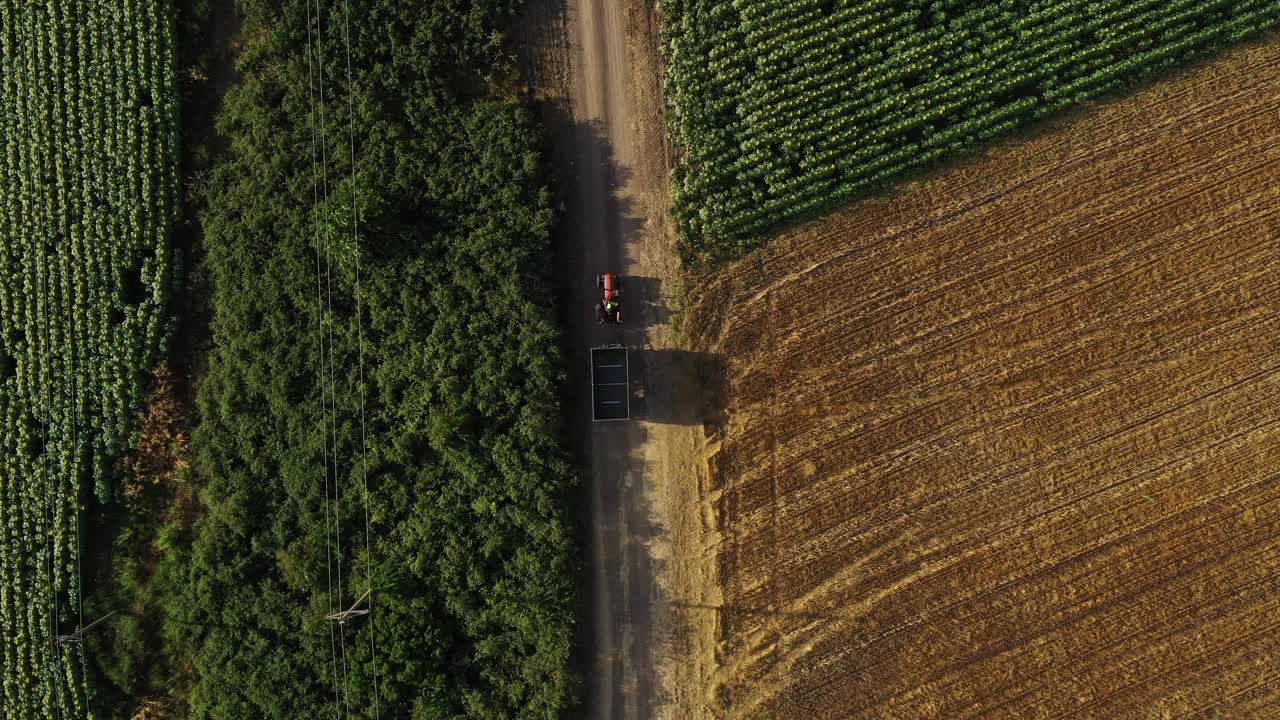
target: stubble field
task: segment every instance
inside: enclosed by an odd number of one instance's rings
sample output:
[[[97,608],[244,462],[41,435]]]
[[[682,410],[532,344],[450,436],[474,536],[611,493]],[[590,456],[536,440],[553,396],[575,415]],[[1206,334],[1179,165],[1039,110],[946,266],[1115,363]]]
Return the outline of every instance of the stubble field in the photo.
[[[725,409],[703,498],[721,583],[716,681],[708,699],[718,716],[756,718],[1123,718],[1280,716],[1280,178],[1280,42],[1248,46],[1128,99],[1097,106],[1023,144],[1008,144],[883,201],[868,202],[776,239],[764,250],[724,270],[695,297],[688,322],[698,349],[721,356],[726,372]]]

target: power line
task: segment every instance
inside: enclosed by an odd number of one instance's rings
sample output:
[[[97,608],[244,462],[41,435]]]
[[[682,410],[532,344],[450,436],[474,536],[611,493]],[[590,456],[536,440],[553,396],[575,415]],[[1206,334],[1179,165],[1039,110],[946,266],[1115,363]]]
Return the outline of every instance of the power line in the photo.
[[[339,479],[337,385],[335,375],[335,352],[332,289],[332,252],[325,242],[325,279],[329,324],[328,328],[329,350],[329,379],[330,417],[332,430],[333,484],[334,501],[332,507],[335,538],[334,544],[335,550],[337,601],[339,606],[343,605],[341,528],[340,507],[340,483]],[[327,139],[325,133],[324,69],[322,11],[320,0],[316,0],[317,75],[318,79],[319,118],[322,190],[325,209],[328,213],[329,189],[327,173]],[[349,674],[344,632],[339,627],[337,634],[341,655],[342,698],[346,716],[350,716],[350,705],[347,693]]]
[[[352,218],[352,236],[355,253],[355,292],[357,325],[361,438],[361,471],[364,508],[366,562],[366,580],[370,622],[370,645],[373,676],[375,718],[380,718],[380,694],[377,661],[376,632],[372,612],[374,604],[372,573],[371,534],[367,472],[366,391],[363,359],[364,355],[362,324],[362,297],[360,281],[361,259],[362,252],[359,243],[359,223],[355,143],[354,85],[352,75],[349,0],[344,0],[344,41],[346,53],[349,116],[348,120],[351,172]]]
[[[323,272],[320,260],[320,247],[316,249],[317,277],[317,317],[324,315],[327,304],[328,390],[324,389],[325,359],[325,327],[319,322],[320,377],[325,474],[325,496],[327,505],[329,496],[329,448],[332,448],[333,495],[332,516],[334,539],[330,544],[328,521],[329,511],[325,511],[330,607],[329,620],[337,621],[336,636],[341,659],[341,674],[334,657],[335,706],[340,693],[346,714],[350,714],[348,691],[350,677],[344,627],[346,621],[356,616],[371,615],[374,601],[372,576],[371,527],[369,506],[367,444],[367,398],[364,367],[363,314],[359,241],[359,211],[356,172],[354,90],[351,55],[349,3],[344,0],[344,39],[349,97],[348,133],[351,168],[352,239],[355,252],[355,311],[357,323],[357,349],[360,420],[361,479],[364,508],[367,589],[348,611],[336,612],[344,603],[341,532],[341,487],[339,454],[338,401],[333,300],[333,250],[325,243]],[[313,204],[322,204],[328,214],[329,188],[324,86],[323,11],[320,0],[315,0],[313,36],[311,25],[312,9],[308,0],[308,73],[312,116]],[[373,665],[375,717],[380,717],[380,690],[377,669],[377,645],[371,616],[370,621],[370,649]],[[319,130],[319,179],[315,180],[317,117]],[[314,70],[310,50],[314,37],[316,56]],[[335,629],[331,624],[331,654],[336,655],[333,646]],[[358,607],[367,600],[367,609]],[[333,597],[336,581],[336,605]],[[341,682],[341,694],[335,687]],[[327,234],[335,230],[326,226]]]
[[[64,294],[67,308],[67,359],[70,396],[68,413],[71,437],[67,460],[68,490],[74,494],[74,506],[72,512],[75,530],[76,596],[78,621],[76,634],[81,634],[88,629],[84,623],[84,606],[82,560],[83,545],[80,506],[81,489],[78,462],[80,455],[78,443],[79,387],[75,361],[75,345],[74,340],[76,327],[73,310],[75,297],[74,267],[69,252],[66,261],[66,290]],[[82,648],[79,653],[82,674],[87,675],[87,658]],[[87,711],[89,704],[88,683],[84,683],[84,706]]]
[[[58,623],[55,548],[55,512],[49,477],[49,430],[52,399],[52,384],[45,382],[44,386],[41,459],[45,507],[45,527],[49,590],[49,643],[47,654],[45,683],[56,713],[61,717],[61,694],[55,664],[60,664],[56,639],[60,629]],[[43,337],[38,351],[41,375],[48,373],[51,360],[51,341],[48,279],[49,267],[43,232],[32,234],[32,250],[39,263],[40,303],[38,307],[43,317]],[[28,93],[26,118],[29,170],[33,178],[39,174],[39,164],[34,157],[38,145],[32,135],[30,102],[39,100]],[[35,5],[29,5],[26,19],[32,55],[38,55],[42,43],[36,39],[35,22]],[[50,213],[41,193],[35,195],[41,198],[39,211],[42,221],[48,221]],[[35,334],[38,339],[42,335],[37,328]]]
[[[85,632],[115,613],[110,614],[86,627],[84,620],[84,604],[82,564],[83,544],[81,518],[81,487],[78,469],[81,454],[78,442],[78,427],[80,395],[76,363],[76,344],[74,340],[76,333],[75,315],[74,311],[76,290],[75,275],[75,265],[72,261],[75,249],[74,241],[68,237],[70,251],[66,258],[66,290],[64,295],[67,312],[67,347],[66,354],[70,384],[69,421],[71,433],[70,451],[67,458],[69,490],[74,493],[74,503],[72,514],[75,528],[76,596],[78,621],[75,635],[82,638]],[[78,652],[82,677],[87,677],[88,671],[86,654],[82,646]],[[84,697],[84,711],[88,711],[90,701],[88,683],[82,682]],[[66,5],[59,7],[65,13]]]
[[[62,663],[56,639],[60,633],[57,603],[58,594],[56,576],[56,517],[55,502],[49,479],[49,455],[51,451],[49,440],[49,426],[51,422],[52,400],[52,383],[44,382],[45,392],[42,455],[46,507],[48,516],[47,537],[50,595],[50,661],[55,670]],[[47,253],[41,252],[42,313],[44,320],[44,336],[42,346],[41,374],[50,373],[52,336],[49,322],[50,306],[48,283],[49,270]],[[61,718],[61,683],[58,679],[60,675],[55,672],[51,677],[51,691],[58,714]]]
[[[326,546],[326,570],[328,585],[327,597],[331,614],[336,608],[333,592],[332,563],[332,550],[328,528],[329,469],[328,458],[328,407],[325,399],[324,372],[324,329],[321,275],[320,249],[318,243],[315,248],[317,288],[317,345],[318,351],[317,386],[320,390],[322,454],[322,466],[324,478],[324,531]],[[319,186],[320,180],[316,144],[316,101],[315,76],[312,63],[311,0],[307,0],[307,43],[306,50],[310,112],[311,146],[313,173],[313,207],[319,204]],[[330,624],[330,640],[335,719],[341,716],[338,675],[338,665],[335,630]],[[320,230],[316,227],[315,236],[318,242]]]

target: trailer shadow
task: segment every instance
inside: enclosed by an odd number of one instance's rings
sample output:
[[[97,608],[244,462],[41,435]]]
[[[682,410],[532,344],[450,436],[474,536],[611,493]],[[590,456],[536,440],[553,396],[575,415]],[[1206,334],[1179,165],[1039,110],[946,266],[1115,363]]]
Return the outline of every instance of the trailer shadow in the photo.
[[[670,384],[670,380],[683,378],[697,380],[701,388],[713,387],[724,374],[724,357],[716,353],[675,349],[639,349],[631,351],[631,412],[633,418],[650,422],[683,425],[715,425],[721,421],[722,410],[715,393],[697,392],[681,383]]]

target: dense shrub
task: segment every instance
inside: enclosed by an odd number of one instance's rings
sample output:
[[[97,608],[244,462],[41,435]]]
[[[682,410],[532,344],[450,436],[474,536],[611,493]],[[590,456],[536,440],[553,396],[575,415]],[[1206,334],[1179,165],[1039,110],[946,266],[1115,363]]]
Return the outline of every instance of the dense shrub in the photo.
[[[422,3],[372,0],[351,2],[351,50],[355,86],[356,180],[350,179],[342,5],[330,7],[322,20],[325,102],[322,146],[312,144],[312,103],[305,3],[245,1],[241,82],[228,96],[218,125],[230,146],[211,179],[203,226],[214,305],[212,358],[199,389],[200,423],[192,439],[194,475],[207,510],[188,546],[177,546],[166,562],[187,581],[169,603],[166,632],[170,653],[193,663],[192,716],[202,718],[328,718],[337,697],[358,717],[373,716],[373,675],[379,678],[382,717],[558,717],[575,695],[567,665],[573,622],[574,559],[563,500],[573,478],[559,445],[557,333],[542,288],[553,218],[541,173],[536,129],[520,102],[483,90],[496,67],[498,29],[508,21],[515,3],[483,0]],[[350,623],[340,639],[322,618],[332,607],[349,605],[366,587],[367,572],[377,592],[373,616]],[[371,556],[366,554],[360,415],[358,331],[364,342]],[[331,597],[329,579],[338,568],[333,526],[341,530],[342,596]],[[313,173],[313,148],[327,161],[327,182]],[[352,198],[360,210],[360,237],[351,239]],[[335,480],[343,499],[325,504]]]

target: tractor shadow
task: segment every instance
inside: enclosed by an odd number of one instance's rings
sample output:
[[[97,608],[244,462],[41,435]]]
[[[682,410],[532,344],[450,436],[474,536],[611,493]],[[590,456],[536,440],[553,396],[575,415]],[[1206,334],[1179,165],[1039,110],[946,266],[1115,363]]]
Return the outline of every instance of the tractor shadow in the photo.
[[[643,329],[668,323],[671,316],[671,312],[666,298],[662,293],[662,280],[655,277],[633,276],[623,276],[622,281],[622,298],[624,313],[624,324],[632,328]]]
[[[717,353],[672,349],[633,349],[630,354],[631,372],[631,412],[634,419],[658,423],[684,425],[715,425],[722,422],[722,410],[714,393],[699,392],[698,388],[713,387],[717,378],[724,377],[724,357]]]

